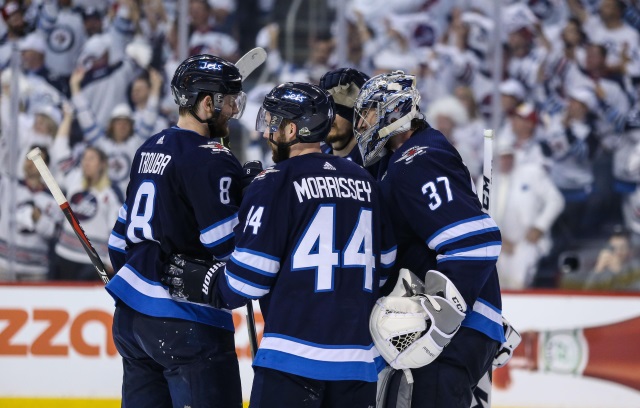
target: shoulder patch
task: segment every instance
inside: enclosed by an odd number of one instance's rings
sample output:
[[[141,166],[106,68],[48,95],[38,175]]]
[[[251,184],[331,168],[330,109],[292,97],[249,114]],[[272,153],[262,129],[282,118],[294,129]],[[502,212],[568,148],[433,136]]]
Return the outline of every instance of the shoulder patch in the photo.
[[[411,163],[415,157],[424,154],[428,148],[428,146],[414,146],[403,153],[399,159],[394,162],[397,163],[403,161],[407,164]]]
[[[263,179],[270,173],[276,173],[280,171],[281,170],[278,170],[273,167],[268,167],[258,174],[254,179],[255,180],[259,180]]]
[[[228,149],[218,142],[212,141],[211,141],[204,145],[200,145],[199,147],[209,149],[212,154],[225,153],[229,155],[231,155],[231,153],[229,149]]]

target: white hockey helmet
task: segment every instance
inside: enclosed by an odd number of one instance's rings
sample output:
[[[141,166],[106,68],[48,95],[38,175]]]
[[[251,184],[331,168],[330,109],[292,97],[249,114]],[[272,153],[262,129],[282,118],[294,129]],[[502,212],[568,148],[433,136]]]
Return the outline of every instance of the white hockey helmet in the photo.
[[[363,157],[364,165],[368,166],[375,163],[384,155],[383,150],[386,143],[391,137],[411,129],[411,121],[420,114],[418,107],[421,97],[416,87],[416,76],[405,74],[401,71],[395,71],[390,74],[382,74],[369,79],[363,86],[355,102],[354,109],[354,133]]]

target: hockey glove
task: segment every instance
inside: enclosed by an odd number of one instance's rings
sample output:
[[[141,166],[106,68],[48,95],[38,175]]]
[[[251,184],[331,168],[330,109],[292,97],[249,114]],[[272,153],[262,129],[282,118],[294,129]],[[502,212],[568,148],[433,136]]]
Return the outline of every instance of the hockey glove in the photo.
[[[242,178],[242,193],[244,197],[244,194],[246,189],[256,176],[263,171],[263,167],[261,162],[256,160],[252,160],[254,161],[249,161],[244,164],[242,169],[243,173]]]
[[[505,339],[495,356],[492,364],[494,368],[499,368],[505,366],[509,362],[513,355],[514,350],[517,348],[521,341],[521,335],[513,327],[503,316],[502,319],[502,323],[504,331]]]
[[[207,261],[191,258],[181,255],[170,255],[170,263],[166,266],[161,278],[161,282],[168,286],[170,295],[175,299],[184,300],[191,302],[215,305],[215,288],[218,277],[220,273],[224,273],[225,262],[217,261]]]
[[[408,270],[401,270],[397,285],[391,296],[382,297],[376,302],[370,318],[370,331],[377,349],[385,360],[395,369],[418,368],[429,364],[437,358],[459,329],[467,308],[466,303],[452,282],[444,275],[437,271],[431,270],[426,273],[424,285],[425,293],[413,295],[414,289],[420,287]]]

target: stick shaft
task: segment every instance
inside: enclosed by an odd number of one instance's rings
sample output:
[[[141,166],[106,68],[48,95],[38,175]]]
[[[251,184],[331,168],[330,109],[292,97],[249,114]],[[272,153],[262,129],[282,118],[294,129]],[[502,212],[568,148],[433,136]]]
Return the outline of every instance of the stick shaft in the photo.
[[[27,157],[32,160],[60,208],[71,226],[100,277],[105,284],[109,282],[105,267],[97,252],[86,235],[77,218],[73,212],[66,198],[62,192],[58,184],[53,177],[49,169],[40,154],[40,150],[37,148],[29,152]]]
[[[257,334],[253,307],[252,300],[249,300],[246,306],[247,308],[247,324],[249,337],[251,356],[252,354],[252,359],[255,359],[255,356],[258,349]]]
[[[492,176],[493,143],[493,129],[484,129],[484,140],[483,163],[483,183],[482,206],[483,211],[488,214],[490,209],[491,194]]]

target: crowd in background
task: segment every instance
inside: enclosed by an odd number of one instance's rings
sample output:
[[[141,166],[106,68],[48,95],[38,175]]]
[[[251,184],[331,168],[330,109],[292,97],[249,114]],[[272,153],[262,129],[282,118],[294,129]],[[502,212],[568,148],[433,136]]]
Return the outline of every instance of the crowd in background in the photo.
[[[292,81],[317,83],[324,73],[338,66],[342,46],[347,65],[371,75],[399,69],[415,75],[422,95],[421,109],[431,126],[443,132],[459,151],[481,193],[483,129],[495,126],[491,214],[501,229],[504,246],[498,264],[502,288],[552,287],[627,290],[640,289],[640,91],[640,3],[636,0],[501,0],[499,19],[494,18],[497,7],[493,0],[350,0],[346,2],[346,30],[341,44],[336,27],[336,0],[319,1],[330,15],[330,23],[315,30],[304,50],[293,58],[284,51],[283,11],[290,3],[277,0],[189,0],[189,55],[209,53],[234,61],[252,47],[263,46],[268,52],[267,62],[248,83],[248,104],[242,119],[231,127],[233,148],[242,160],[259,160],[271,164],[262,139],[254,130],[255,116],[266,92],[277,83]],[[0,25],[0,280],[90,280],[98,278],[83,249],[25,153],[38,145],[90,239],[108,266],[107,239],[125,195],[132,155],[144,140],[177,120],[177,108],[169,91],[169,82],[178,63],[178,0],[4,0]],[[492,115],[496,94],[500,100],[499,118]],[[12,68],[13,56],[19,56],[17,79]],[[17,115],[11,103],[18,100]]]

